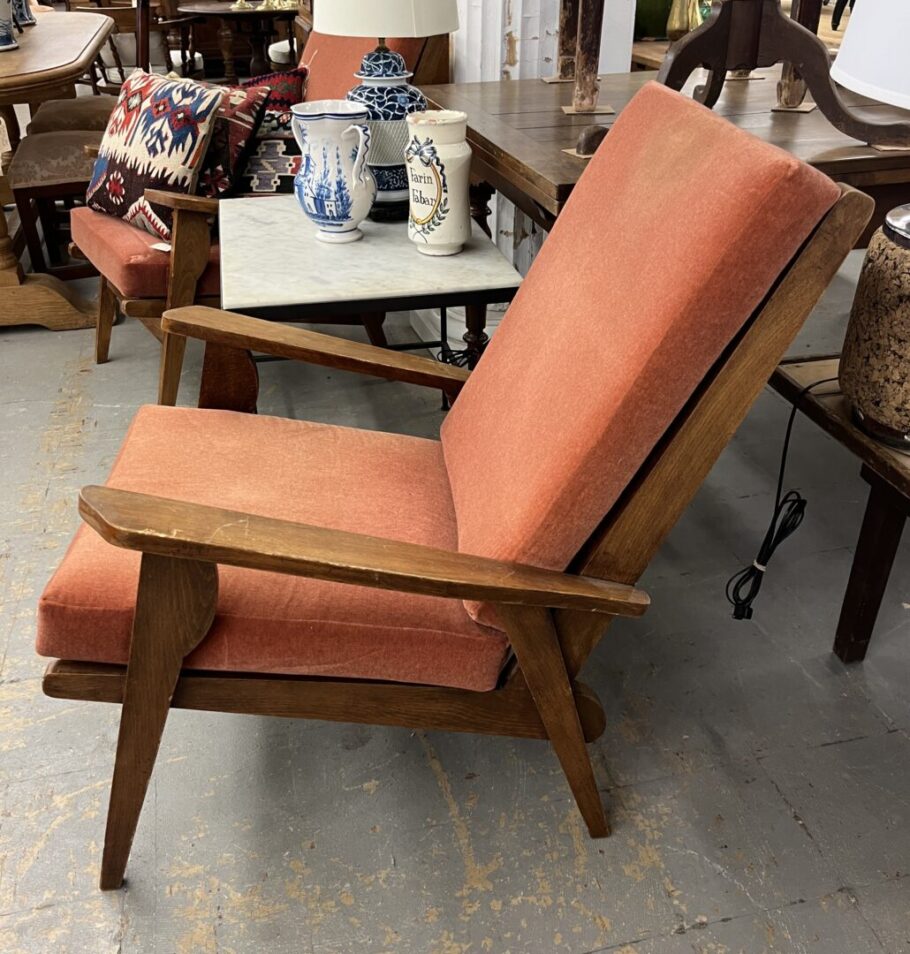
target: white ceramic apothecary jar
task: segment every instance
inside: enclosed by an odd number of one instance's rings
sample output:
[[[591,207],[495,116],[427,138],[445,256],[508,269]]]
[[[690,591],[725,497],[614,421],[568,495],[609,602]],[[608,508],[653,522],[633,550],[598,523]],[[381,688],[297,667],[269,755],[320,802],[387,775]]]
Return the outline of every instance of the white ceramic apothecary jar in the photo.
[[[413,113],[408,116],[409,140],[405,153],[409,184],[409,236],[421,252],[428,255],[451,255],[461,251],[471,234],[469,183],[471,151],[465,140],[467,115],[463,112],[444,110]]]

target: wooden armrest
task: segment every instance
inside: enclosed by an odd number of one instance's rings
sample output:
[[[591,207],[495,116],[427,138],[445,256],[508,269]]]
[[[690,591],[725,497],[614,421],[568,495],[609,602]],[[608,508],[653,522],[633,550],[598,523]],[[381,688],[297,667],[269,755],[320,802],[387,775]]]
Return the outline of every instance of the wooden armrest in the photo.
[[[237,348],[241,348],[314,364],[437,388],[455,394],[467,380],[470,372],[429,358],[398,352],[304,329],[202,306],[189,306],[166,311],[162,318],[162,329],[167,332]]]
[[[214,199],[191,195],[180,194],[154,189],[147,189],[144,194],[147,201],[175,210],[198,212],[207,216],[217,215],[218,209],[218,200]]]
[[[87,144],[83,146],[84,154],[90,158],[97,158],[100,152],[100,144]]]
[[[109,544],[161,556],[224,564],[404,592],[525,605],[584,610],[623,616],[640,616],[650,603],[646,593],[626,585],[348,532],[306,525],[99,486],[88,486],[80,492],[79,513]]]

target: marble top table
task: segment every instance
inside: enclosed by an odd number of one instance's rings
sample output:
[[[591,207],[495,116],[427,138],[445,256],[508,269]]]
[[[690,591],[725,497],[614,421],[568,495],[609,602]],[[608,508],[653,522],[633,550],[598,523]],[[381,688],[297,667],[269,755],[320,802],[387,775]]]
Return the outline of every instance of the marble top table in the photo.
[[[363,240],[348,244],[327,244],[316,239],[316,228],[304,214],[293,195],[222,200],[219,204],[222,308],[258,317],[297,322],[327,316],[465,305],[467,328],[468,362],[474,362],[485,344],[485,309],[488,304],[511,301],[519,286],[522,277],[475,222],[471,239],[460,254],[444,257],[423,256],[408,238],[406,223],[362,222]]]

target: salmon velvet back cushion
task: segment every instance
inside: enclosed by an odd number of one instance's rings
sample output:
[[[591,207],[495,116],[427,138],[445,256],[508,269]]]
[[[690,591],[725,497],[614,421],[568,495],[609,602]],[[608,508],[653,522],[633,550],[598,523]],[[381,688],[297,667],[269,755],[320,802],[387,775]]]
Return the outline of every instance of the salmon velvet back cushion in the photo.
[[[330,36],[313,31],[309,34],[300,62],[308,67],[310,72],[306,97],[307,101],[345,98],[348,91],[359,83],[354,74],[359,70],[363,56],[376,48],[378,40],[374,38]],[[387,47],[403,56],[410,70],[415,69],[426,42],[425,38],[387,38]]]
[[[460,551],[563,570],[599,523],[710,368],[838,196],[840,190],[826,177],[784,152],[764,144],[680,94],[652,82],[624,110],[585,171],[486,352],[443,424],[442,439],[457,517]]]

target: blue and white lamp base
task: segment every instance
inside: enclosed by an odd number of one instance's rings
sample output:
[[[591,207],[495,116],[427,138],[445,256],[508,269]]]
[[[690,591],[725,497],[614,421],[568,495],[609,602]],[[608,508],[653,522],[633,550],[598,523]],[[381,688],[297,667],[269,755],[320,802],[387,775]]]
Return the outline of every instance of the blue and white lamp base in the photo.
[[[373,137],[369,165],[378,186],[377,197],[369,217],[377,221],[403,221],[408,218],[409,194],[407,174],[403,158],[408,142],[407,116],[414,112],[424,111],[428,104],[421,91],[407,82],[411,75],[402,56],[384,47],[380,47],[363,57],[360,71],[355,75],[361,82],[347,94],[348,99],[365,105],[369,111],[369,124]]]

